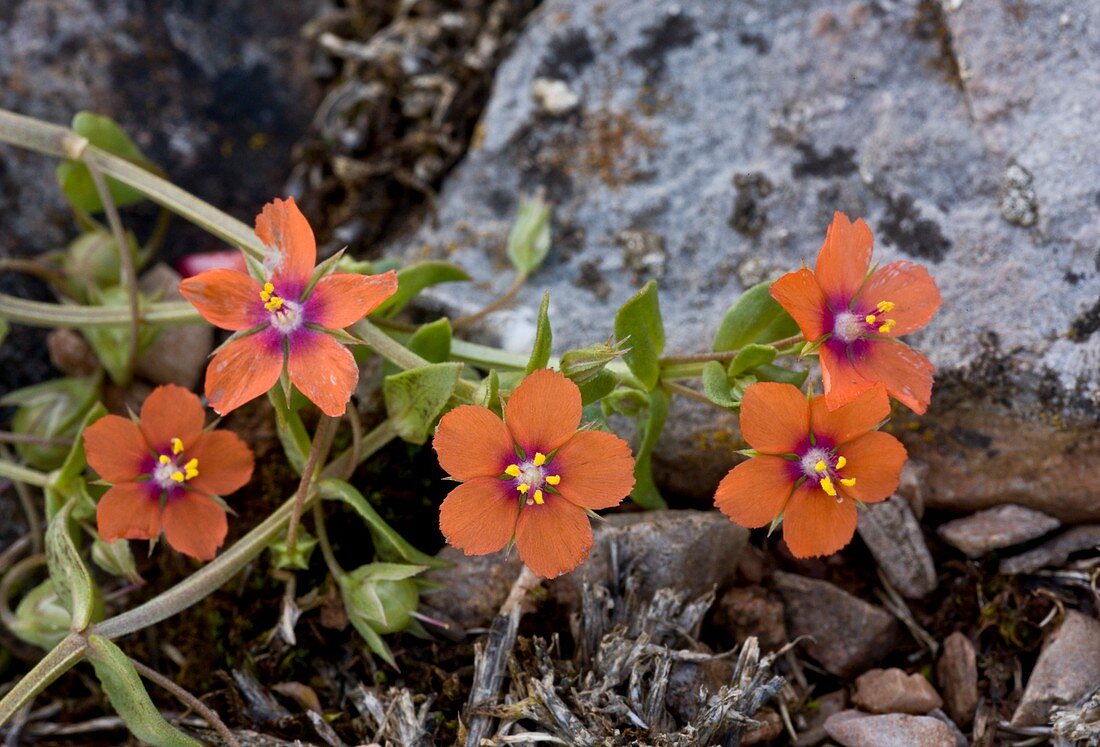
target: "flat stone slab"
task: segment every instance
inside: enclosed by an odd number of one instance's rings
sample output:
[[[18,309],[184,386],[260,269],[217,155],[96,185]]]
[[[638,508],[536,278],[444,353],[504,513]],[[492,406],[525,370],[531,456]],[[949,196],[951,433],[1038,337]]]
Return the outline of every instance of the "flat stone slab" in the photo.
[[[1059,528],[1062,524],[1058,520],[1041,512],[1015,505],[1003,505],[948,522],[939,527],[938,532],[942,539],[972,558],[978,558],[990,552],[1030,541]]]
[[[1100,620],[1070,609],[1060,627],[1045,645],[1027,682],[1023,697],[1012,717],[1012,726],[1026,726],[1046,724],[1051,707],[1071,705],[1091,691],[1100,683]]]

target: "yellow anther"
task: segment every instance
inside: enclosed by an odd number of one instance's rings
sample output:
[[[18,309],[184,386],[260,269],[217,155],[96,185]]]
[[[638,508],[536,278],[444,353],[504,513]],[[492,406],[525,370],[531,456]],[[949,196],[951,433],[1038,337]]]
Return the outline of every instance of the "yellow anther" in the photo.
[[[857,479],[853,477],[854,478],[843,478],[839,480],[841,484],[847,487],[853,487],[856,483]]]
[[[158,460],[160,464],[167,464],[171,462],[171,458],[166,455],[160,455]]]
[[[876,321],[876,316],[872,314],[873,315],[867,315],[865,318],[865,322],[869,325],[873,325]]]
[[[846,458],[843,456],[839,456],[837,460],[836,469],[838,470],[842,469],[846,466],[847,462]]]
[[[820,480],[820,486],[825,493],[832,497],[837,497],[837,492],[830,477],[825,477]]]
[[[271,294],[266,291],[261,291],[259,295],[261,299],[266,302],[271,299]]]
[[[504,472],[511,477],[516,478],[520,476],[521,471],[518,465],[513,464],[507,467]]]
[[[182,483],[186,480],[184,473],[178,470],[171,474],[171,479],[178,483]]]
[[[896,321],[892,319],[887,319],[885,323],[878,327],[878,331],[882,334],[886,334],[890,332],[896,325]]]
[[[533,461],[533,465],[537,467],[542,466],[546,461],[546,456],[540,452],[536,452]]]
[[[282,298],[277,296],[273,296],[270,300],[265,303],[265,309],[269,311],[277,311],[282,307],[284,302]]]
[[[174,455],[178,455],[183,452],[184,446],[182,440],[178,438],[173,438],[171,441],[172,451]]]
[[[881,313],[888,313],[895,308],[895,303],[888,301],[881,301],[876,306],[877,310]]]
[[[550,475],[545,478],[545,482],[551,486],[555,486],[559,484],[561,479],[559,475]]]
[[[269,294],[274,292],[274,286],[271,282],[266,282],[263,287],[263,291],[269,293]]]
[[[827,469],[827,465],[824,460],[820,460],[815,464],[814,469],[819,472],[825,472]]]
[[[521,484],[517,486],[517,490],[522,494],[526,494],[530,488],[529,484],[525,483],[521,483]]]
[[[542,490],[536,490],[534,493],[534,500],[536,504],[541,505],[544,503],[543,494]]]
[[[198,475],[198,462],[197,458],[193,458],[184,465],[184,469],[187,479],[192,479]]]

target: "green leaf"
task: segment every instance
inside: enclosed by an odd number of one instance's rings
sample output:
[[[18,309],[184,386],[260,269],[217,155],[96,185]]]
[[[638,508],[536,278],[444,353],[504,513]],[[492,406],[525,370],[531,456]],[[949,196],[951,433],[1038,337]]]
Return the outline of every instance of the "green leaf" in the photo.
[[[7,319],[0,318],[0,346],[5,341],[10,332],[10,324]]]
[[[636,483],[631,495],[632,500],[639,506],[651,510],[668,508],[653,479],[651,458],[668,414],[669,398],[664,389],[656,389],[650,393],[650,401],[644,417],[639,418],[638,425],[639,443],[636,455],[635,474]]]
[[[647,390],[652,390],[656,387],[660,374],[659,358],[664,349],[665,337],[658,297],[657,284],[652,279],[618,310],[615,320],[615,334],[617,339],[624,339],[629,347],[624,356],[627,365]]]
[[[714,403],[722,407],[733,408],[738,404],[730,396],[730,382],[725,367],[720,361],[708,361],[703,368],[701,378],[705,395]]]
[[[97,588],[74,543],[70,527],[70,514],[76,502],[75,496],[69,500],[49,522],[45,538],[46,555],[50,578],[53,582],[54,588],[65,607],[70,610],[72,618],[72,631],[79,632],[85,630],[102,612],[102,605]]]
[[[83,111],[74,116],[71,129],[89,140],[91,144],[155,173],[159,170],[145,157],[137,146],[115,122],[108,117]],[[63,193],[73,206],[85,212],[95,214],[104,210],[90,173],[85,165],[78,161],[67,160],[58,165],[56,174]],[[105,177],[110,195],[117,207],[124,207],[141,201],[145,198],[141,192],[109,177]]]
[[[485,407],[500,415],[502,414],[502,410],[499,393],[500,389],[500,377],[495,369],[490,369],[488,373],[478,386],[472,398],[472,404],[479,405]]]
[[[312,446],[310,437],[297,409],[287,403],[287,399],[282,392],[273,388],[268,393],[268,398],[275,410],[277,434],[288,461],[297,474],[301,475],[306,463],[308,454]]]
[[[53,649],[71,632],[71,615],[54,588],[52,580],[47,579],[23,595],[14,612],[14,618],[8,624],[9,629],[20,640],[47,650]]]
[[[435,567],[445,567],[446,563],[418,550],[387,524],[365,497],[357,490],[346,482],[334,479],[329,479],[319,482],[319,491],[322,498],[342,501],[355,510],[366,523],[374,541],[376,554],[385,560],[404,562]]]
[[[793,322],[787,313],[770,295],[771,283],[765,282],[754,286],[745,291],[725,314],[715,338],[713,349],[717,352],[737,350],[752,342],[765,342],[778,339],[797,332],[797,326],[787,334],[774,335],[788,329]]]
[[[467,281],[471,279],[463,269],[449,262],[437,261],[423,261],[397,270],[398,282],[398,290],[371,314],[381,318],[390,318],[406,306],[415,296],[428,287],[443,283]]]
[[[153,703],[129,658],[113,642],[102,636],[94,634],[87,636],[88,647],[87,656],[110,702],[135,738],[154,747],[202,747],[201,743],[180,731],[167,722]]]
[[[552,338],[552,333],[548,315],[550,294],[548,290],[543,297],[538,315],[536,336],[529,361],[526,368],[526,373],[530,375],[533,371],[546,367],[551,356]]]
[[[94,402],[93,406],[84,414],[83,419],[77,431],[78,435],[68,453],[52,479],[52,488],[61,493],[71,492],[73,484],[83,473],[87,464],[84,448],[83,433],[91,424],[108,414],[106,409],[100,402]],[[49,510],[47,516],[51,519],[55,510]]]
[[[528,276],[539,267],[547,255],[551,245],[551,224],[552,206],[539,196],[521,199],[516,218],[508,238],[507,253],[517,272],[522,276]]]
[[[582,398],[582,405],[589,405],[602,399],[613,391],[618,383],[617,377],[605,370],[600,370],[592,377],[578,385]]]
[[[425,442],[436,420],[455,391],[463,365],[454,362],[433,364],[386,377],[383,382],[383,395],[389,416],[396,432],[403,439],[412,443],[421,444]]]
[[[729,368],[729,376],[735,376],[750,371],[762,365],[770,364],[776,357],[778,351],[773,346],[750,343],[741,348]]]
[[[94,563],[101,569],[114,576],[127,579],[133,583],[141,583],[142,579],[136,568],[135,560],[128,541],[124,538],[108,542],[103,539],[96,533],[93,540],[91,556]]]
[[[794,370],[772,364],[768,364],[757,367],[754,372],[757,379],[761,381],[767,381],[785,383],[791,384],[797,387],[801,387],[807,378],[809,371],[806,369],[798,370]]]
[[[100,376],[80,378],[61,378],[13,391],[0,399],[0,404],[18,407],[11,421],[11,429],[16,433],[44,438],[64,439],[77,437],[79,424],[99,398]],[[41,470],[51,470],[61,466],[71,451],[64,445],[51,446],[16,443],[15,448],[20,457],[28,466]]]
[[[450,357],[453,333],[450,321],[444,317],[419,327],[410,337],[406,343],[406,348],[432,363],[439,363],[446,362]],[[388,361],[383,366],[384,375],[388,376],[400,373],[403,369]]]

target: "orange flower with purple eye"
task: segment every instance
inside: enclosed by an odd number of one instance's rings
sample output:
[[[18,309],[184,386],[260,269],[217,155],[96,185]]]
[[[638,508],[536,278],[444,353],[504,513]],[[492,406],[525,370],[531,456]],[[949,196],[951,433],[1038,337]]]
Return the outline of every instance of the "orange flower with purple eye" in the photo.
[[[925,268],[909,261],[896,261],[870,272],[873,238],[869,227],[860,219],[853,224],[843,213],[836,212],[812,272],[807,267],[783,276],[771,286],[771,295],[792,315],[807,341],[818,344],[827,405],[835,410],[881,382],[893,398],[922,415],[930,403],[934,366],[925,357],[896,339],[926,326],[942,302],[938,288]]]
[[[895,491],[907,455],[904,446],[891,435],[875,430],[889,414],[890,404],[882,385],[866,391],[839,409],[829,410],[822,395],[811,399],[791,384],[760,383],[749,386],[743,397],[740,418],[743,437],[758,454],[734,467],[718,485],[714,504],[734,522],[748,528],[766,527],[782,516],[783,538],[796,558],[832,554],[849,543],[857,525],[857,504],[883,501]]]
[[[113,486],[101,497],[97,509],[98,534],[108,542],[121,538],[155,540],[162,532],[175,550],[200,560],[211,560],[227,535],[226,509],[212,496],[223,496],[235,492],[250,480],[253,468],[253,453],[235,433],[216,430],[204,431],[205,412],[197,395],[175,384],[156,388],[143,402],[139,422],[109,414],[89,426],[83,434],[88,465]]]
[[[559,372],[543,369],[528,375],[508,398],[503,420],[486,407],[463,405],[447,413],[439,422],[433,442],[442,469],[461,484],[452,490],[441,506],[440,527],[448,542],[471,556],[499,552],[514,539],[521,559],[538,575],[553,578],[574,569],[586,558],[594,541],[588,513],[618,505],[634,487],[634,461],[627,443],[611,433],[579,429],[582,414],[581,395],[576,385]]]
[[[256,220],[256,234],[269,250],[260,280],[236,269],[211,269],[182,281],[179,290],[212,325],[239,333],[215,355],[207,370],[205,392],[212,408],[223,415],[272,389],[285,370],[291,382],[328,416],[342,416],[358,380],[358,368],[350,351],[331,334],[364,318],[397,290],[396,272],[370,276],[334,272],[315,280],[316,246],[312,230],[292,198],[268,203]]]

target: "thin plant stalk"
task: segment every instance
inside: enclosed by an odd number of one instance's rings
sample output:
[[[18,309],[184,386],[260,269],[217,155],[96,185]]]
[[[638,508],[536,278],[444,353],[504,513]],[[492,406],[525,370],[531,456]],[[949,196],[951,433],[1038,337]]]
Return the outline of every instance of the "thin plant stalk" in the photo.
[[[170,693],[189,709],[199,714],[222,739],[230,747],[240,747],[240,743],[215,711],[207,706],[198,698],[176,683],[153,669],[130,657],[130,662],[141,676]]]
[[[0,293],[0,316],[17,323],[40,327],[86,329],[119,327],[129,325],[131,316],[129,309],[120,307],[49,303],[24,299]],[[188,301],[151,303],[139,312],[140,321],[148,325],[161,326],[179,326],[205,323],[198,311]]]
[[[5,477],[20,482],[37,487],[42,488],[49,486],[51,477],[47,474],[15,463],[4,459],[0,459],[0,477]]]
[[[322,503],[317,501],[312,507],[316,535],[327,567],[334,578],[339,578],[346,573],[335,557],[328,535]]]
[[[502,295],[481,309],[471,314],[455,319],[452,323],[453,329],[459,329],[473,325],[511,302],[517,296],[524,286],[528,276],[523,273],[518,273],[511,285]]]
[[[338,419],[323,414],[317,427],[294,500],[292,511],[289,521],[286,540],[286,554],[291,557],[295,554],[301,515],[305,504],[306,497],[315,481],[319,465],[324,463]]]
[[[80,633],[71,633],[49,652],[0,699],[0,727],[4,724],[24,706],[40,693],[50,684],[84,658],[87,640]]]

